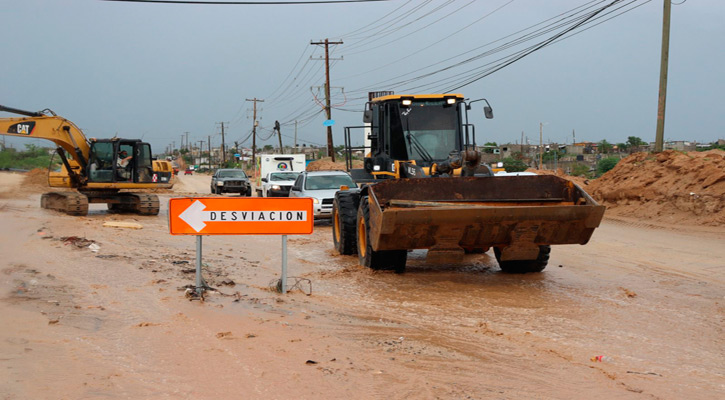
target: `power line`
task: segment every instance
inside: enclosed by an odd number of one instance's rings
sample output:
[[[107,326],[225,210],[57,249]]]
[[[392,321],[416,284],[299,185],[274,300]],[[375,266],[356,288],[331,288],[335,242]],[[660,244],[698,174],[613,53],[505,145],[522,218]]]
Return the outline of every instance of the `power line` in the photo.
[[[102,0],[100,1],[117,2],[140,3],[182,4],[205,5],[297,5],[322,4],[345,3],[383,2],[393,0],[330,0],[308,1],[269,1],[265,2],[259,1],[196,1],[174,0]]]

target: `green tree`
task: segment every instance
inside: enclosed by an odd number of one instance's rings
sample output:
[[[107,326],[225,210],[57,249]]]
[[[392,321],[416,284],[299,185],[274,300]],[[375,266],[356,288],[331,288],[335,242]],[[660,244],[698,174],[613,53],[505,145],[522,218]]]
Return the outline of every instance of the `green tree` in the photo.
[[[600,175],[605,173],[610,170],[613,169],[620,160],[620,158],[618,157],[606,157],[598,161],[597,166],[597,171]]]
[[[610,143],[605,139],[599,142],[598,143],[598,152],[603,154],[607,154],[611,152],[613,148],[612,144]]]
[[[627,142],[627,144],[631,147],[638,147],[646,144],[641,138],[634,136],[629,136]]]
[[[513,157],[507,157],[502,160],[504,168],[506,172],[519,172],[524,171],[528,169],[528,165],[521,160],[512,158]]]

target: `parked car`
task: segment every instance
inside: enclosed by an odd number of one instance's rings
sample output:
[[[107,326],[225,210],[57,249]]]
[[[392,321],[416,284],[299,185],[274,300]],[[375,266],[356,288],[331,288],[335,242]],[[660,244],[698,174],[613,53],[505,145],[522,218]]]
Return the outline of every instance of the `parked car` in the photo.
[[[211,193],[215,194],[232,193],[238,193],[245,196],[251,196],[252,191],[250,181],[248,177],[244,171],[240,169],[218,169],[211,178]]]
[[[290,191],[289,197],[309,197],[313,198],[314,217],[317,219],[324,218],[331,218],[332,207],[335,194],[343,185],[352,188],[358,187],[348,173],[343,171],[303,171],[297,178]]]
[[[258,197],[289,197],[289,192],[291,187],[298,176],[299,176],[300,172],[283,172],[271,172],[265,177],[261,178],[262,187],[257,189]]]
[[[193,175],[193,171],[195,170],[188,168],[185,171],[184,175]]]

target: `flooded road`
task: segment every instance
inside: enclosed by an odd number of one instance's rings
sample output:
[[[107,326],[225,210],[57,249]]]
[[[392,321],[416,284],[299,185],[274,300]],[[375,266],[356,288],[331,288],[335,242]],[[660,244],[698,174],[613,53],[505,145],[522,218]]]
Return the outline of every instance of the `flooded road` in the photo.
[[[288,237],[290,292],[284,296],[271,290],[281,271],[281,236],[220,236],[204,238],[204,279],[217,290],[208,293],[204,302],[186,300],[183,287],[194,282],[195,238],[169,235],[164,206],[171,194],[162,194],[162,213],[157,217],[118,216],[94,204],[87,218],[72,217],[38,209],[38,195],[3,195],[0,205],[3,265],[0,309],[8,328],[0,332],[0,379],[10,383],[0,390],[0,398],[267,398],[512,399],[612,399],[711,399],[725,396],[725,324],[725,230],[646,225],[637,221],[605,220],[588,245],[554,246],[549,264],[543,273],[522,275],[501,274],[492,253],[468,255],[460,265],[426,264],[424,251],[411,251],[406,274],[360,268],[356,256],[339,256],[333,251],[330,221],[319,221],[312,235]],[[183,176],[179,195],[208,196],[208,176]],[[67,245],[57,239],[74,235],[93,240],[101,247],[99,253]],[[102,228],[108,220],[134,221],[143,225],[141,230]],[[606,361],[591,361],[595,356],[606,356]]]

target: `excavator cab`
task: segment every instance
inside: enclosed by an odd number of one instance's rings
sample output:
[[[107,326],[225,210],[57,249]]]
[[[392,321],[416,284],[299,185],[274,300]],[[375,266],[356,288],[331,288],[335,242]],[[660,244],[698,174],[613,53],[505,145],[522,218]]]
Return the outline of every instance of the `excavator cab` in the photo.
[[[92,140],[91,145],[88,169],[89,173],[89,182],[102,183],[126,182],[141,183],[153,183],[153,172],[151,148],[149,144],[135,140],[112,139],[108,140]],[[121,154],[132,157],[126,162]]]

